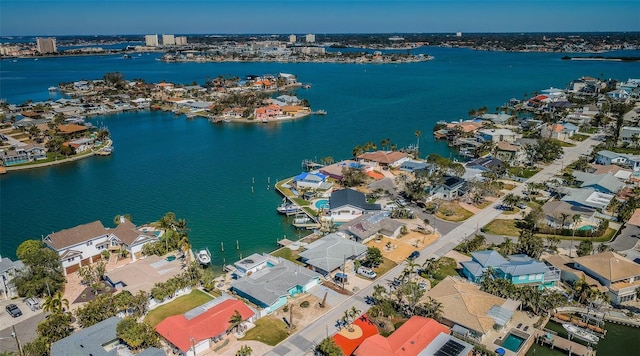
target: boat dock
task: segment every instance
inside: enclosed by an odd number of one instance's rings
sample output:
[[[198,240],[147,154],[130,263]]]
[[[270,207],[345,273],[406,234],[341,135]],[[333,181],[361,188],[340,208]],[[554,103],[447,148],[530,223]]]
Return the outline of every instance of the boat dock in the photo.
[[[545,331],[535,330],[534,337],[535,342],[543,346],[547,346],[551,349],[558,349],[569,353],[569,355],[586,356],[591,356],[595,355],[594,350],[588,347],[570,340],[558,336],[556,332],[546,329],[543,330]]]

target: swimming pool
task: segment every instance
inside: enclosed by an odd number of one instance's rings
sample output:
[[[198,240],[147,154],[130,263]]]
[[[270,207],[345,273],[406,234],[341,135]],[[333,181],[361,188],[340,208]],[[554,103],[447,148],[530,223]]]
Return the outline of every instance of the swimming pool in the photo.
[[[520,349],[525,340],[524,338],[517,336],[513,334],[509,333],[503,342],[501,346],[506,349],[516,352]]]
[[[577,229],[577,230],[581,231],[585,230],[589,230],[591,231],[596,230],[597,227],[595,226],[590,225],[587,225],[583,226]]]
[[[328,209],[329,207],[329,203],[327,199],[320,199],[315,202],[315,207],[318,209]]]

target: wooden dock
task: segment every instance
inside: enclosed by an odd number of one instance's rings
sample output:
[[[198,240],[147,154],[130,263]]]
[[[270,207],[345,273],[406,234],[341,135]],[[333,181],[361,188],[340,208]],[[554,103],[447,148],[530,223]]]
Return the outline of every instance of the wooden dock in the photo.
[[[595,356],[595,351],[588,347],[570,340],[560,337],[556,333],[549,330],[539,331],[541,330],[535,330],[534,337],[535,342],[540,345],[547,346],[552,349],[558,349],[566,352],[570,355],[583,356]]]

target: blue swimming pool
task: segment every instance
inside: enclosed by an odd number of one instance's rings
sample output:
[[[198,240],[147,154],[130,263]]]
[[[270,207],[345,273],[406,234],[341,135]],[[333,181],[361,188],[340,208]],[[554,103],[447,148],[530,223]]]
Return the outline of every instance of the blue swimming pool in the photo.
[[[315,202],[315,207],[318,209],[328,209],[329,207],[329,203],[327,199],[320,199]]]
[[[582,231],[583,230],[587,230],[592,231],[597,229],[597,227],[595,226],[590,225],[587,225],[583,226],[577,229],[578,230]]]
[[[524,338],[515,335],[510,333],[507,336],[503,342],[501,346],[506,349],[516,352],[520,349],[525,340]]]

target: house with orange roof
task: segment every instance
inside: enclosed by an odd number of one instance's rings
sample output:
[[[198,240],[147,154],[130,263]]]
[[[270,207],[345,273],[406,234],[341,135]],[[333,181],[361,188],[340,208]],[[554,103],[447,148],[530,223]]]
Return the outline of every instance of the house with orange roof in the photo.
[[[86,126],[74,124],[65,124],[63,125],[58,125],[57,129],[61,134],[71,136],[75,136],[82,133],[86,132],[89,128]]]
[[[474,347],[463,341],[449,337],[450,332],[449,328],[433,319],[420,316],[413,316],[399,328],[386,338],[378,334],[369,337],[357,348],[353,354],[355,356],[367,356],[371,355],[384,356],[415,356],[424,354],[435,355],[441,347],[436,347],[433,353],[424,353],[430,345],[439,337],[443,337],[447,340],[453,340],[462,346],[455,349],[460,350],[455,355],[466,355]]]
[[[293,117],[299,114],[306,113],[304,112],[309,112],[309,109],[304,107],[300,105],[286,105],[281,108],[283,115]]]
[[[366,163],[373,166],[375,170],[376,166],[383,167],[389,167],[396,168],[409,159],[408,154],[403,152],[395,151],[383,151],[379,150],[374,152],[366,152],[358,156],[358,160],[363,163]]]
[[[541,137],[545,138],[549,138],[556,139],[563,141],[571,138],[574,134],[578,132],[578,127],[570,123],[556,123],[558,124],[547,125],[543,126],[541,130]]]
[[[273,104],[267,106],[259,107],[254,110],[254,116],[256,120],[260,120],[264,122],[275,119],[283,114],[282,109],[280,106]]]
[[[155,85],[156,89],[165,90],[165,91],[169,91],[174,88],[174,84],[172,83],[171,83],[162,82]]]
[[[219,297],[184,314],[171,316],[166,318],[156,326],[155,330],[176,350],[179,355],[194,356],[207,353],[210,348],[226,338],[231,327],[230,320],[236,312],[241,315],[243,322],[254,321],[256,314],[244,303],[230,297]]]

